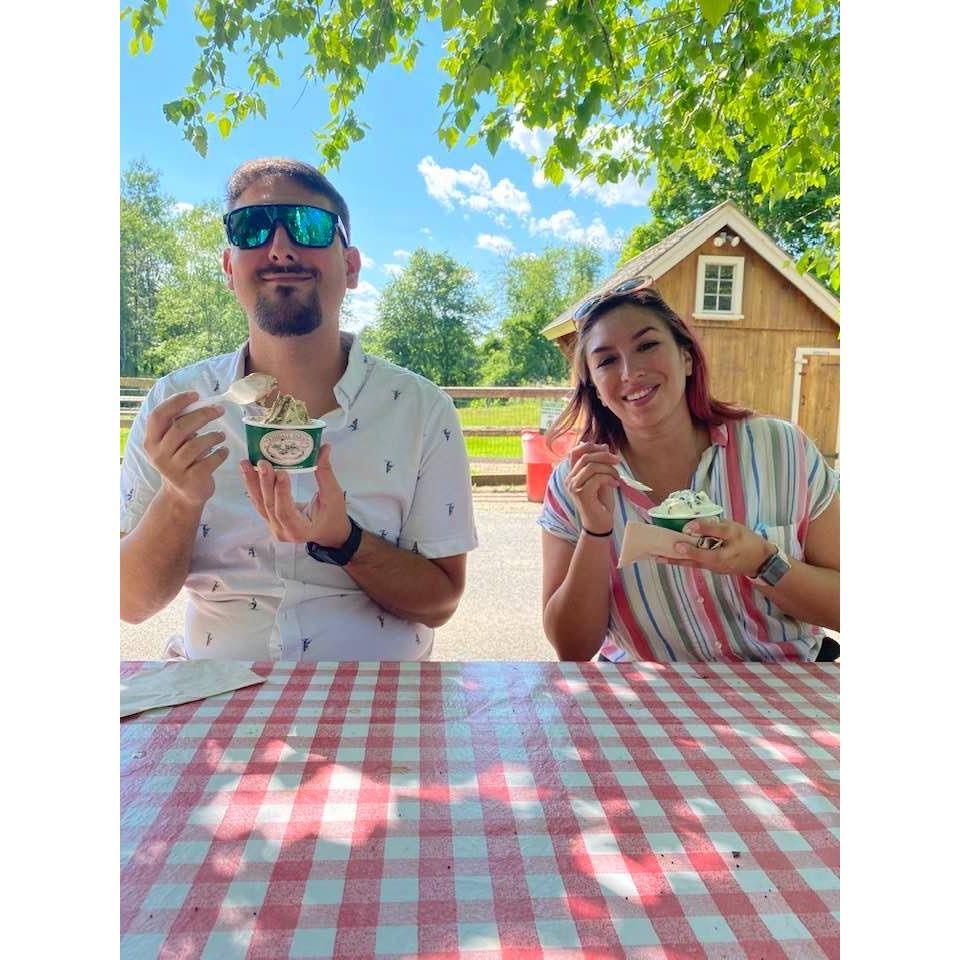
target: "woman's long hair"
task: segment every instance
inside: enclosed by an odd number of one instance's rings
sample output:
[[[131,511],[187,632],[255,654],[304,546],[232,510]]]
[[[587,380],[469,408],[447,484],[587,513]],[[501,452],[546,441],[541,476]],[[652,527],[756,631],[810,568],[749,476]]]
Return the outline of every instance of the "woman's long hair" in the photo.
[[[619,451],[626,446],[627,440],[620,419],[601,403],[590,375],[586,357],[585,341],[590,331],[600,318],[620,304],[629,303],[652,312],[664,322],[678,347],[688,349],[692,360],[692,372],[686,379],[685,396],[691,416],[695,424],[709,427],[718,425],[724,421],[744,419],[754,414],[751,410],[716,399],[710,395],[707,362],[700,345],[693,333],[653,286],[649,286],[632,292],[614,295],[601,301],[578,327],[572,363],[573,397],[546,434],[546,444],[550,448],[557,437],[579,427],[579,442],[609,445],[611,450]]]

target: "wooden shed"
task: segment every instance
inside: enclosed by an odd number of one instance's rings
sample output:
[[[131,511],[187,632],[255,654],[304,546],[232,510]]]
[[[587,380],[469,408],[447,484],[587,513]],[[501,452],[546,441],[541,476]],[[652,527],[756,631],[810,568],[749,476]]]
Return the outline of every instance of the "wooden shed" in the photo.
[[[741,403],[761,413],[797,422],[833,465],[839,458],[840,353],[839,346],[839,301],[809,274],[799,273],[793,260],[730,201],[724,201],[628,262],[592,291],[599,294],[636,275],[651,274],[666,301],[697,334],[709,362],[712,392],[720,399]],[[574,339],[573,304],[542,331],[570,357]]]

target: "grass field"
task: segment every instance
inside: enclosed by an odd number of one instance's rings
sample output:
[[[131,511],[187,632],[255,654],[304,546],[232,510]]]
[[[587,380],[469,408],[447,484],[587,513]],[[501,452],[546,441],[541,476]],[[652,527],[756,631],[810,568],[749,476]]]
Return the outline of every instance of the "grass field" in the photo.
[[[487,403],[475,401],[465,401],[463,406],[457,405],[462,426],[493,426],[516,427],[539,425],[540,416],[540,401],[524,399],[495,403]],[[490,457],[521,458],[521,441],[519,437],[466,437],[468,457]],[[120,456],[123,456],[130,428],[120,428]]]

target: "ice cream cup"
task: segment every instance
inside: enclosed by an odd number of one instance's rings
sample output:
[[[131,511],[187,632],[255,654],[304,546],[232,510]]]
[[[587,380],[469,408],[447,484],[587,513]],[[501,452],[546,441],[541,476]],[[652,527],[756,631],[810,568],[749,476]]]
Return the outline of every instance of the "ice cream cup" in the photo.
[[[697,514],[679,515],[658,514],[659,507],[655,507],[647,512],[652,524],[678,532],[682,532],[685,525],[694,520],[719,520],[723,513],[723,507],[715,505],[705,511]]]
[[[317,463],[325,421],[316,417],[304,425],[290,424],[265,424],[253,418],[244,417],[248,457],[254,467],[261,460],[265,460],[273,465],[275,469],[293,473],[313,472]]]

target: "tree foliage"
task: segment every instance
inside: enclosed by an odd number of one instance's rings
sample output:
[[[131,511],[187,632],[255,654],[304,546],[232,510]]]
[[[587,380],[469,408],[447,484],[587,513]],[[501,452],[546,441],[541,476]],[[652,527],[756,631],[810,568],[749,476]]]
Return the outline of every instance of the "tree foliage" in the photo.
[[[211,127],[225,137],[251,115],[267,115],[261,90],[280,83],[274,66],[288,39],[305,44],[304,80],[325,85],[330,118],[317,137],[324,164],[334,166],[367,129],[354,107],[371,73],[389,61],[411,71],[422,45],[416,34],[422,22],[439,19],[447,36],[439,66],[448,79],[440,88],[438,138],[450,148],[464,136],[468,145],[482,140],[493,154],[518,122],[556,134],[540,165],[544,175],[555,184],[568,172],[610,183],[632,174],[643,178],[653,168],[688,169],[704,181],[720,173],[719,157],[734,165],[749,156],[748,182],[756,186],[758,201],[803,197],[811,188],[826,189],[839,165],[839,0],[651,0],[627,5],[619,0],[422,0],[418,3],[377,0],[196,0],[199,58],[181,97],[164,105],[165,114],[203,154]],[[148,52],[166,17],[167,0],[144,0],[122,12],[131,28],[130,52]],[[246,77],[227,77],[227,55],[239,55],[246,64]],[[834,202],[825,205],[824,233],[838,232],[838,211]],[[811,255],[807,262],[824,270],[823,260]]]
[[[225,243],[223,227],[218,207],[212,202],[180,213],[174,222],[178,242],[173,265],[166,283],[160,289],[156,307],[154,345],[146,352],[145,367],[150,373],[162,374],[207,357],[235,350],[248,336],[247,319],[231,291],[226,286],[221,266],[221,256]]]
[[[542,329],[572,303],[581,297],[598,282],[603,260],[599,253],[588,247],[552,247],[538,256],[524,255],[512,258],[505,264],[503,286],[505,302],[505,315],[499,327],[487,335],[481,346],[482,365],[481,382],[492,385],[565,383],[568,363],[555,344],[542,336]]]
[[[839,262],[836,233],[832,229],[831,205],[839,193],[839,171],[825,171],[827,178],[824,187],[814,186],[800,197],[786,197],[776,200],[763,197],[748,177],[753,160],[745,152],[734,163],[721,156],[717,162],[717,174],[705,182],[688,166],[675,170],[668,167],[659,171],[656,187],[649,200],[652,220],[633,229],[624,244],[619,261],[621,265],[721,202],[730,199],[795,259],[806,258],[805,265],[821,275],[835,291],[839,291]],[[823,255],[825,266],[813,258]]]
[[[426,377],[437,384],[447,386],[475,384],[479,366],[479,356],[476,342],[481,318],[487,310],[487,305],[477,291],[475,278],[470,270],[445,253],[433,253],[419,247],[412,253],[405,269],[384,287],[377,308],[377,321],[362,331],[361,342],[365,349]]]
[[[143,159],[131,164],[121,177],[120,201],[120,375],[133,376],[143,373],[146,354],[154,340],[154,319],[160,290],[169,275],[176,245],[170,212],[170,199],[161,192],[159,172],[151,169]]]
[[[513,258],[506,262],[504,281],[505,315],[498,329],[489,334],[481,347],[483,359],[482,382],[490,384],[556,383],[565,382],[567,374],[566,360],[555,344],[545,339],[540,331],[599,281],[603,259],[593,248],[581,247],[550,247],[538,256],[524,255]]]

